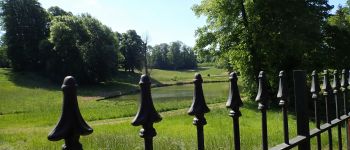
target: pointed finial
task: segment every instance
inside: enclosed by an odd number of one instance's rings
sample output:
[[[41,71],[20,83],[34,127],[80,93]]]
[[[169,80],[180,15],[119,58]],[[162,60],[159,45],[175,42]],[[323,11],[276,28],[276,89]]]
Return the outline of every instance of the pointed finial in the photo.
[[[202,86],[203,80],[200,74],[198,73],[195,74],[195,79],[193,80],[194,86],[194,95],[191,107],[190,108],[188,111],[188,114],[191,115],[199,116],[209,112],[210,111],[206,104],[203,92]]]
[[[63,105],[62,114],[56,126],[50,133],[47,138],[51,141],[57,141],[63,139],[65,140],[65,144],[63,146],[64,149],[75,149],[79,150],[82,149],[82,145],[79,142],[80,135],[88,135],[92,133],[93,129],[86,123],[81,114],[79,108],[77,100],[76,87],[77,87],[75,79],[71,76],[67,76],[64,80],[62,86],[63,95],[64,95],[63,101]]]
[[[311,88],[310,92],[312,93],[312,98],[317,99],[319,92],[321,91],[320,86],[320,85],[318,77],[318,74],[317,74],[315,69],[312,73],[312,77]]]
[[[339,77],[338,72],[339,71],[335,70],[334,69],[333,80],[332,86],[334,93],[338,93],[336,92],[339,91],[340,87],[341,87]]]
[[[153,101],[151,95],[151,89],[150,87],[151,83],[150,78],[146,75],[142,75],[139,83],[141,90],[141,96],[139,108],[137,113],[135,117],[132,122],[132,125],[135,126],[145,125],[158,122],[162,120],[161,116],[158,113],[155,108],[153,104]]]
[[[348,81],[346,77],[347,77],[347,73],[346,69],[344,69],[342,70],[341,85],[341,90],[344,91],[346,90],[349,85]]]
[[[242,100],[241,99],[237,83],[237,79],[238,80],[236,72],[232,72],[231,74],[230,72],[230,78],[229,76],[230,83],[230,87],[228,99],[226,103],[226,107],[231,109],[235,111],[238,111],[239,109],[243,104]]]
[[[284,106],[286,104],[287,96],[288,96],[287,93],[288,95],[287,86],[285,84],[286,80],[285,82],[286,79],[284,71],[280,71],[279,76],[279,87],[278,91],[277,98],[280,99],[279,105],[282,106]]]
[[[329,74],[327,70],[324,70],[323,76],[324,74],[323,79],[323,83],[322,88],[324,96],[325,95],[327,95],[331,92],[332,88],[329,81]]]
[[[258,78],[259,78],[259,87],[257,96],[255,100],[255,101],[259,103],[258,109],[260,110],[265,109],[269,108],[268,107],[268,100],[269,98],[267,86],[267,81],[264,71],[260,71]]]

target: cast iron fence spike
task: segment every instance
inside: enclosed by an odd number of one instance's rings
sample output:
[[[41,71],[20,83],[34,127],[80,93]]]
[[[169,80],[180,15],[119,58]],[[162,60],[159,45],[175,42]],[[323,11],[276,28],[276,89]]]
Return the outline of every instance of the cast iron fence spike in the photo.
[[[346,90],[349,85],[347,77],[347,72],[344,68],[342,71],[341,82],[341,90],[344,91]]]
[[[228,99],[226,103],[226,107],[232,109],[233,111],[238,110],[240,109],[238,108],[243,106],[243,103],[241,99],[237,83],[237,79],[238,80],[236,72],[232,72],[231,74],[230,72],[230,78],[229,76],[230,83],[230,87]]]
[[[140,134],[139,134],[141,138],[144,138],[145,149],[148,150],[152,150],[153,148],[153,137],[157,135],[156,131],[153,126],[153,124],[161,121],[162,117],[159,115],[154,106],[151,94],[151,83],[150,79],[148,75],[142,75],[140,79],[139,85],[141,89],[140,98],[140,103],[138,111],[131,124],[134,126],[138,126],[142,125],[142,129],[140,130]]]
[[[204,114],[209,112],[210,110],[207,106],[205,100],[202,87],[203,80],[200,74],[196,73],[195,75],[195,79],[193,80],[194,86],[194,92],[193,101],[191,106],[188,112],[188,114],[195,117],[193,120],[193,126],[194,124],[197,128],[197,138],[198,150],[204,150],[204,137],[203,126],[207,124]]]
[[[339,90],[341,86],[341,84],[339,78],[338,71],[336,70],[334,70],[333,79],[332,88],[335,92],[335,90],[338,91],[339,91]]]
[[[317,129],[320,129],[320,122],[319,105],[318,96],[320,92],[321,91],[320,86],[318,75],[315,69],[312,73],[311,89],[310,92],[311,92],[314,105],[314,111],[316,126]],[[321,150],[321,136],[319,133],[316,137],[317,145],[317,149],[320,150]]]
[[[284,71],[280,71],[279,76],[279,87],[277,95],[277,98],[280,99],[279,105],[282,106],[286,105],[287,101],[288,91],[285,81],[286,79]]]
[[[312,73],[312,77],[311,88],[310,92],[312,93],[312,98],[317,99],[318,97],[319,92],[321,91],[320,86],[318,75],[316,71],[314,70]]]
[[[201,76],[201,74],[197,73],[195,75],[195,79],[193,80],[194,86],[194,94],[192,104],[188,112],[188,114],[193,116],[202,115],[209,112],[210,110],[207,106],[204,96],[202,86],[203,80]]]
[[[324,70],[323,76],[324,74],[323,78],[323,82],[322,89],[324,94],[329,94],[332,90],[332,88],[329,81],[329,74],[327,70]]]
[[[230,75],[229,79],[230,81],[229,94],[228,99],[226,105],[226,107],[231,109],[229,116],[231,116],[233,120],[233,128],[234,144],[235,150],[240,150],[240,135],[239,122],[239,118],[241,115],[241,113],[239,109],[242,105],[243,107],[243,103],[241,99],[237,83],[237,79],[238,80],[236,72],[231,72]]]
[[[267,118],[266,111],[268,108],[268,103],[269,95],[267,87],[267,80],[264,71],[260,71],[258,78],[259,80],[259,87],[257,96],[255,100],[257,103],[258,101],[258,108],[261,112],[262,116],[261,119],[262,117],[262,148],[263,150],[267,150],[268,149],[268,145],[267,126]]]
[[[258,109],[260,110],[264,109],[268,109],[268,103],[269,95],[267,85],[267,81],[266,76],[264,72],[265,71],[260,71],[258,78],[259,80],[259,84],[258,93],[256,98],[255,101],[259,103]]]
[[[151,82],[148,76],[146,75],[142,75],[140,80],[139,85],[141,89],[141,91],[140,95],[141,95],[140,99],[140,103],[138,111],[132,122],[132,125],[135,126],[145,125],[150,123],[154,123],[158,122],[162,120],[161,116],[159,115],[154,106],[151,94],[151,86],[150,88]]]
[[[92,133],[93,129],[86,123],[81,114],[78,106],[77,97],[77,87],[75,79],[71,76],[66,76],[61,87],[64,95],[63,101],[62,114],[59,121],[56,126],[51,132],[48,136],[48,140],[53,141],[57,141],[63,139],[65,140],[65,144],[61,148],[65,150],[70,150],[72,149],[77,150],[81,150],[82,146],[79,141],[80,135],[88,135]]]
[[[284,142],[287,144],[289,144],[289,138],[288,121],[288,113],[287,103],[288,103],[287,99],[288,93],[287,87],[285,79],[286,77],[284,71],[280,71],[279,76],[279,87],[278,91],[277,98],[280,99],[279,105],[282,107],[283,116],[283,120],[284,136]]]
[[[338,71],[336,70],[334,70],[333,79],[333,83],[332,85],[334,97],[335,104],[336,118],[341,119],[340,112],[340,103],[338,99],[338,96],[341,85],[339,78]],[[342,150],[342,137],[341,128],[341,124],[338,124],[338,148],[341,150]]]
[[[332,88],[329,81],[329,74],[327,70],[324,70],[323,77],[323,86],[322,84],[323,95],[325,102],[325,103],[326,122],[331,125],[331,119],[330,112],[328,111],[333,110],[329,107],[331,106],[330,103],[332,96]],[[332,130],[330,128],[328,131],[328,145],[330,150],[334,149],[333,148],[332,134]]]

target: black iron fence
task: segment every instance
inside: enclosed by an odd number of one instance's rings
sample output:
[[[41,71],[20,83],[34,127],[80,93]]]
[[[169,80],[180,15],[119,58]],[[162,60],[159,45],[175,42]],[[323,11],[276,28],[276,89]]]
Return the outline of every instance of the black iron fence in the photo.
[[[283,131],[284,143],[274,146],[269,149],[290,149],[296,147],[302,150],[311,150],[310,138],[316,137],[316,146],[318,150],[322,149],[321,145],[321,133],[327,132],[329,150],[333,149],[332,127],[337,128],[338,149],[350,149],[349,144],[349,130],[348,121],[350,116],[349,111],[347,97],[350,76],[346,70],[342,70],[341,76],[334,70],[332,84],[330,84],[329,74],[326,69],[323,73],[323,83],[321,88],[317,72],[312,72],[311,87],[310,92],[307,88],[306,72],[301,70],[297,70],[293,72],[294,86],[294,101],[296,116],[296,122],[297,136],[289,139],[288,114],[288,101],[289,97],[286,82],[285,72],[281,71],[279,75],[279,87],[277,97],[283,113]],[[77,102],[76,85],[74,78],[69,76],[65,78],[62,87],[64,96],[62,114],[58,123],[48,137],[49,140],[54,141],[64,139],[65,143],[61,149],[71,149],[78,150],[83,148],[79,141],[80,135],[87,135],[92,133],[93,129],[85,122],[80,113]],[[139,108],[137,114],[132,122],[132,126],[142,126],[139,136],[144,138],[145,150],[153,150],[153,137],[157,135],[156,131],[152,125],[163,120],[154,107],[151,94],[151,83],[148,75],[142,75],[139,83],[141,90],[141,96]],[[194,116],[193,123],[197,129],[198,150],[204,150],[204,134],[203,129],[207,122],[204,115],[210,111],[206,104],[202,88],[203,79],[200,74],[196,74],[193,81],[194,85],[194,94],[192,104],[188,112],[189,115]],[[230,83],[229,95],[227,100],[226,107],[230,109],[229,115],[233,120],[233,147],[237,150],[241,149],[239,119],[241,115],[240,108],[243,105],[237,84],[238,77],[234,71],[229,77]],[[262,71],[258,75],[259,85],[256,100],[259,109],[261,113],[262,149],[267,150],[268,148],[267,111],[270,99],[267,85],[269,85],[264,72]],[[311,95],[314,111],[314,117],[316,128],[310,130],[309,123],[309,95]],[[342,126],[346,127],[346,144],[342,144]],[[321,111],[325,112],[325,123],[321,124]],[[320,106],[322,99],[325,106],[325,110],[320,110]],[[331,111],[335,111],[335,118],[331,118]]]

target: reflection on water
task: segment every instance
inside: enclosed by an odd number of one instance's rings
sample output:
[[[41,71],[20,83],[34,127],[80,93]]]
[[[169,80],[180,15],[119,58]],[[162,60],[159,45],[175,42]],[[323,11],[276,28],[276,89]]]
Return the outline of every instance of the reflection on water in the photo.
[[[186,85],[180,85],[170,86],[164,87],[152,88],[152,97],[154,101],[174,100],[179,99],[186,99],[191,100],[193,96],[194,85],[193,84],[190,84]],[[206,99],[211,98],[218,98],[227,97],[229,84],[228,82],[220,82],[218,83],[205,83],[203,84],[203,88],[204,94]],[[140,95],[138,93],[135,94],[122,96],[114,99],[112,100],[138,100]]]

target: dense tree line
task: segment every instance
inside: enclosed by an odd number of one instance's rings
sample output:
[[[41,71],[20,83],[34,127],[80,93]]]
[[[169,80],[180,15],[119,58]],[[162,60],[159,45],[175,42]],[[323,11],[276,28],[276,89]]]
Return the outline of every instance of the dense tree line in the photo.
[[[125,33],[114,32],[108,27],[104,25],[99,21],[88,14],[75,15],[56,6],[51,7],[47,10],[43,9],[37,0],[5,0],[0,2],[1,14],[1,25],[5,32],[0,44],[0,67],[12,67],[14,71],[37,71],[42,72],[47,75],[52,79],[59,81],[66,75],[73,75],[82,83],[104,81],[120,67],[126,71],[133,72],[136,70],[142,70],[150,61],[150,66],[163,69],[187,69],[196,67],[196,57],[192,49],[181,42],[173,42],[169,44],[162,44],[152,47],[147,45],[147,38],[144,42],[135,30],[129,30]]]
[[[177,42],[172,42],[169,44],[164,43],[150,47],[149,57],[150,65],[150,66],[154,68],[165,69],[175,70],[182,69],[193,69],[197,67],[197,63],[196,56],[193,50],[192,49],[181,42],[179,41],[175,41]]]
[[[203,15],[208,17],[207,24],[196,31],[197,39],[195,49],[201,55],[212,55],[221,57],[216,60],[225,60],[229,63],[224,65],[229,69],[241,72],[245,85],[250,90],[251,96],[255,95],[258,71],[263,70],[269,75],[277,75],[279,70],[285,70],[290,78],[293,69],[307,69],[309,72],[314,69],[333,68],[348,67],[345,62],[350,55],[348,41],[348,31],[349,27],[343,27],[349,19],[344,19],[349,12],[348,9],[341,9],[334,15],[330,14],[331,7],[326,0],[310,0],[306,1],[294,0],[257,0],[253,1],[247,0],[203,0],[200,4],[193,7],[194,12],[198,15]],[[276,88],[277,84],[277,80],[271,80],[270,85],[271,88]]]

